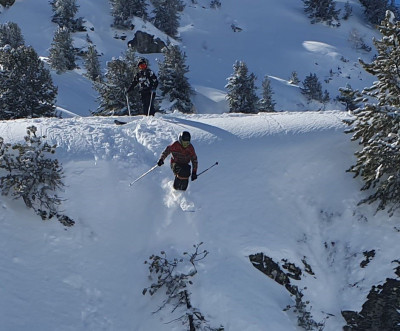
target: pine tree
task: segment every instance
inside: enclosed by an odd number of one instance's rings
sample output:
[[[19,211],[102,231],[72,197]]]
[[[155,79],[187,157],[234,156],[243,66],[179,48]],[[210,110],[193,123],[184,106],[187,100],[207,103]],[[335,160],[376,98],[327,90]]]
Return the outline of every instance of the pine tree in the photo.
[[[180,322],[181,326],[185,326],[186,330],[194,331],[198,330],[209,331],[225,331],[223,326],[213,328],[209,323],[199,309],[193,305],[192,294],[189,287],[193,284],[193,278],[197,273],[196,264],[208,255],[208,251],[198,251],[201,244],[193,245],[195,251],[192,253],[185,252],[182,258],[168,258],[166,252],[162,250],[160,255],[152,254],[149,259],[144,262],[149,268],[150,278],[155,280],[150,286],[143,289],[142,294],[144,295],[148,294],[151,296],[161,293],[166,296],[157,312],[162,310],[168,305],[172,305],[172,311],[182,311],[182,316],[174,320]]]
[[[341,103],[345,105],[346,109],[346,111],[353,111],[359,107],[360,106],[359,102],[361,101],[360,98],[362,96],[360,92],[357,90],[353,90],[351,86],[348,83],[345,88],[339,88],[340,96],[337,97],[337,100]]]
[[[57,88],[53,84],[50,74],[32,47],[21,46],[15,49],[7,46],[0,49],[0,62],[2,66],[0,73],[0,119],[32,118],[41,117],[51,117],[56,116],[54,104],[57,92]]]
[[[54,35],[53,41],[51,45],[49,59],[51,67],[57,71],[57,73],[61,73],[68,70],[72,70],[76,67],[75,62],[75,51],[73,45],[71,36],[68,28],[64,27],[58,27]]]
[[[98,52],[93,44],[89,44],[88,49],[88,51],[85,57],[85,63],[86,73],[85,75],[91,80],[95,82],[99,82],[102,80],[102,76],[101,69]]]
[[[179,22],[179,16],[178,12],[182,5],[179,0],[154,0],[153,3],[154,7],[153,14],[154,16],[153,23],[155,27],[164,32],[171,37],[176,38],[178,34]]]
[[[340,10],[336,10],[336,4],[334,0],[303,0],[304,6],[304,10],[310,19],[312,24],[321,22],[325,22],[329,25],[340,26],[339,19]]]
[[[219,0],[211,0],[210,4],[210,8],[217,9],[215,8],[220,8],[221,6],[221,1]]]
[[[349,18],[352,14],[352,7],[349,2],[350,1],[346,1],[345,5],[344,6],[344,10],[345,12],[342,18],[345,20],[349,19]]]
[[[147,9],[147,4],[145,0],[110,0],[112,7],[112,15],[114,19],[113,26],[117,28],[125,29],[129,28],[131,24],[131,20],[134,16],[139,17],[145,20],[149,19],[148,18]]]
[[[321,101],[324,105],[324,110],[326,105],[328,102],[329,104],[330,98],[330,96],[327,90],[324,90],[322,99]]]
[[[384,19],[386,10],[388,9],[388,0],[360,0],[360,3],[365,7],[364,12],[369,22],[373,24],[378,24]]]
[[[15,0],[2,0],[0,1],[0,5],[1,5],[6,8],[8,8],[12,6],[15,2]]]
[[[306,97],[308,101],[312,101],[313,100],[323,103],[325,103],[329,101],[329,94],[325,89],[324,93],[322,90],[322,86],[318,79],[318,78],[314,72],[314,74],[310,73],[305,79],[302,84],[303,84],[303,88],[300,88],[302,94]]]
[[[43,220],[48,220],[56,216],[61,223],[66,226],[72,226],[75,222],[68,217],[59,213],[58,208],[62,201],[55,193],[64,186],[62,179],[63,177],[63,170],[58,160],[51,157],[55,152],[56,145],[51,145],[46,142],[42,143],[42,137],[36,135],[37,129],[35,126],[31,126],[26,129],[28,135],[24,137],[25,143],[20,143],[13,145],[5,143],[4,139],[0,137],[0,187],[2,195],[12,196],[16,199],[21,198],[28,208],[32,208]]]
[[[379,29],[383,39],[373,41],[379,55],[370,64],[360,60],[361,64],[366,71],[378,78],[371,87],[365,88],[362,92],[364,97],[362,106],[354,112],[355,117],[347,122],[349,126],[347,132],[353,134],[352,140],[358,141],[363,148],[356,152],[357,162],[348,171],[354,173],[354,177],[361,176],[364,182],[363,190],[372,190],[371,194],[359,203],[367,203],[378,202],[377,211],[382,210],[389,206],[388,215],[392,216],[394,211],[400,207],[400,173],[399,169],[400,155],[400,73],[396,69],[400,56],[400,23],[394,21],[394,15],[389,10]]]
[[[92,113],[95,115],[107,116],[116,115],[128,115],[128,111],[126,93],[125,91],[129,88],[137,71],[135,52],[129,48],[123,58],[115,59],[107,63],[107,70],[103,81],[95,84],[95,86],[99,93],[99,100],[100,104],[97,110]],[[131,115],[137,115],[142,113],[142,103],[138,92],[136,89],[130,93],[129,103],[131,111]]]
[[[244,62],[240,61],[236,61],[233,67],[235,72],[228,79],[228,84],[224,87],[228,89],[227,98],[230,112],[255,113],[257,110],[257,106],[258,98],[256,94],[256,88],[255,83],[256,77],[253,73],[249,74],[247,66]]]
[[[369,46],[368,46],[360,35],[358,30],[354,28],[349,33],[349,41],[353,46],[354,48],[358,50],[362,50],[368,52],[369,52],[373,49]]]
[[[298,77],[298,73],[295,71],[294,70],[291,74],[291,75],[289,79],[289,83],[294,85],[298,85],[300,82],[299,78]]]
[[[397,4],[397,0],[390,0],[387,7],[387,10],[391,11],[395,16],[396,19],[400,19],[400,8],[398,2]],[[380,20],[379,24],[381,22]]]
[[[263,81],[262,84],[262,98],[259,100],[258,105],[258,110],[261,112],[274,112],[276,103],[274,102],[272,98],[273,94],[274,94],[272,90],[270,81],[268,77],[269,76],[265,76]]]
[[[173,107],[179,111],[185,113],[193,113],[193,105],[191,99],[193,92],[187,77],[185,75],[190,71],[186,63],[186,54],[180,51],[179,46],[170,44],[163,49],[164,61],[159,63],[159,77],[160,89],[163,97],[167,96],[169,97],[169,101],[173,103]]]
[[[0,24],[0,47],[2,47],[6,45],[10,45],[12,48],[16,48],[20,46],[24,45],[24,39],[22,35],[21,31],[19,27],[16,23],[10,22],[4,24]]]
[[[65,27],[69,29],[69,31],[73,32],[82,29],[82,18],[78,19],[75,19],[75,16],[78,11],[78,7],[75,0],[51,0],[50,2],[53,11],[53,15],[52,22],[57,23],[61,27]]]

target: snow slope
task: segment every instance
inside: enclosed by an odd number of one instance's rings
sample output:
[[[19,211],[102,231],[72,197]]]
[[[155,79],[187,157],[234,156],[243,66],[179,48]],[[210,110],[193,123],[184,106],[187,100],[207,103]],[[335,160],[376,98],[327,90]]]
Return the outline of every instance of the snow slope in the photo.
[[[237,60],[246,62],[250,72],[258,76],[257,85],[261,89],[261,82],[266,74],[270,77],[277,110],[318,110],[324,107],[320,104],[309,104],[301,94],[298,86],[288,83],[292,71],[297,71],[301,82],[311,73],[316,73],[322,85],[330,94],[332,102],[325,107],[330,110],[343,109],[343,105],[334,102],[339,87],[344,87],[349,84],[355,89],[361,89],[371,85],[374,79],[361,68],[358,62],[359,57],[369,62],[375,54],[358,51],[349,40],[351,31],[356,31],[366,44],[373,47],[372,37],[379,37],[378,33],[364,22],[361,6],[358,1],[352,0],[353,14],[348,21],[341,20],[341,26],[337,29],[320,24],[310,24],[303,11],[303,5],[301,1],[282,0],[278,2],[271,0],[252,0],[251,5],[244,2],[227,1],[217,10],[208,8],[209,0],[198,0],[196,5],[187,0],[187,5],[181,17],[180,41],[172,41],[179,44],[186,55],[189,68],[188,78],[197,93],[194,102],[198,113],[220,113],[228,110],[224,97],[227,79],[233,72],[233,65]],[[86,21],[87,32],[73,34],[75,47],[82,48],[87,47],[86,36],[88,35],[101,55],[100,60],[103,66],[114,57],[120,57],[126,49],[128,40],[132,39],[136,30],[144,30],[166,41],[167,37],[153,27],[151,23],[138,19],[134,20],[135,29],[131,31],[120,31],[110,28],[112,21],[109,0],[88,0],[78,1],[79,11],[76,17],[83,17]],[[52,14],[48,0],[18,0],[11,8],[0,14],[0,22],[14,21],[18,23],[25,37],[26,43],[33,46],[40,56],[47,57],[56,26],[50,19]],[[81,116],[88,116],[97,106],[96,100],[97,94],[88,80],[82,76],[83,70],[78,69],[63,75],[53,74],[54,82],[59,88],[58,106]],[[148,54],[153,71],[158,71],[156,60],[162,60],[162,54]],[[241,27],[241,32],[233,32],[231,25]],[[342,8],[345,2],[338,2],[338,8]],[[83,68],[82,60],[77,63]],[[119,37],[126,37],[125,41]]]
[[[63,165],[65,176],[64,211],[77,222],[74,227],[66,229],[56,221],[42,222],[20,202],[0,196],[0,331],[69,331],[92,330],[125,331],[182,330],[183,326],[172,322],[179,315],[171,313],[170,306],[154,315],[163,299],[161,293],[153,297],[141,295],[143,288],[150,285],[147,266],[143,263],[152,254],[165,250],[169,257],[178,257],[202,241],[209,254],[200,264],[191,290],[193,302],[214,326],[224,325],[226,331],[299,330],[294,312],[283,309],[295,301],[284,288],[254,268],[248,255],[262,252],[281,264],[284,258],[304,270],[303,259],[313,268],[314,276],[304,273],[301,280],[292,282],[302,290],[312,316],[317,322],[325,320],[325,330],[339,331],[345,322],[340,310],[359,310],[371,287],[383,283],[387,277],[394,277],[393,261],[398,259],[398,214],[389,220],[385,213],[374,214],[374,206],[355,206],[367,193],[359,191],[361,183],[345,171],[355,160],[353,154],[357,147],[343,131],[344,111],[295,112],[299,110],[319,109],[320,105],[307,105],[298,88],[287,83],[291,71],[297,70],[301,79],[311,72],[330,81],[322,85],[335,97],[338,87],[350,82],[353,88],[369,87],[374,79],[359,68],[357,58],[369,59],[373,54],[358,53],[348,42],[348,32],[355,27],[369,44],[376,33],[361,20],[361,10],[357,1],[350,1],[354,6],[354,16],[338,29],[309,24],[302,11],[301,2],[281,1],[224,2],[220,10],[213,11],[204,7],[209,1],[198,0],[198,5],[187,7],[183,15],[179,42],[188,56],[190,82],[198,92],[194,99],[198,114],[184,115],[175,113],[147,118],[119,118],[130,122],[123,126],[115,126],[112,118],[90,117],[88,112],[96,107],[96,94],[80,69],[62,75],[52,74],[59,91],[57,104],[68,118],[0,121],[0,137],[11,143],[23,140],[27,126],[34,124],[49,141],[58,145],[56,156]],[[260,80],[266,73],[271,76],[278,113],[252,115],[228,114],[224,87],[235,60],[244,60]],[[171,189],[172,177],[168,164],[157,169],[130,187],[129,183],[153,166],[164,148],[183,130],[190,130],[199,159],[201,171],[215,163],[220,163],[189,184],[188,192],[178,194]],[[0,22],[15,21],[20,25],[27,44],[33,45],[41,57],[47,57],[55,26],[50,21],[51,11],[47,0],[17,0],[14,6],[0,14]],[[113,37],[123,32],[111,30],[108,0],[79,0],[79,15],[87,20],[88,33],[100,52],[103,66],[113,57],[121,56],[127,42]],[[364,250],[376,250],[376,257],[364,268],[360,268]],[[73,35],[77,46],[83,47],[86,33]],[[155,61],[161,54],[150,54],[152,68],[158,70]],[[241,32],[232,32],[231,23],[241,27]],[[330,104],[327,109],[339,109],[342,105]],[[147,21],[145,30],[155,31]]]
[[[152,254],[165,250],[170,257],[179,256],[201,241],[210,254],[201,263],[192,290],[194,303],[214,326],[223,325],[230,331],[257,330],[297,330],[295,314],[282,311],[288,305],[294,305],[294,300],[285,289],[254,268],[247,257],[261,251],[279,263],[284,258],[303,269],[303,257],[311,266],[316,276],[305,275],[301,281],[293,281],[311,302],[313,318],[318,322],[326,318],[326,330],[339,330],[344,323],[340,311],[344,309],[359,310],[371,287],[394,275],[391,262],[398,258],[394,243],[399,237],[393,226],[399,222],[397,217],[388,221],[385,214],[373,215],[373,210],[366,206],[356,207],[357,202],[363,195],[359,192],[360,184],[344,171],[354,161],[353,154],[355,147],[343,132],[342,119],[347,116],[342,112],[304,113],[289,112],[276,114],[244,115],[165,115],[152,118],[135,117],[125,126],[115,126],[112,118],[89,118],[21,120],[0,122],[0,136],[10,142],[20,141],[27,125],[34,124],[50,141],[58,144],[56,156],[63,164],[66,184],[64,210],[77,222],[73,228],[65,229],[57,222],[42,222],[23,206],[22,202],[1,197],[0,232],[2,252],[0,260],[0,306],[2,329],[18,331],[31,330],[183,330],[179,323],[167,323],[174,319],[168,308],[154,315],[163,296],[142,297],[141,290],[150,284],[147,267],[142,263]],[[171,172],[167,164],[159,168],[130,187],[129,183],[153,166],[164,147],[175,139],[181,130],[190,130],[200,163],[199,172],[218,161],[218,165],[191,182],[185,194],[173,193]],[[377,250],[377,257],[363,270],[359,265],[363,258],[362,251]]]

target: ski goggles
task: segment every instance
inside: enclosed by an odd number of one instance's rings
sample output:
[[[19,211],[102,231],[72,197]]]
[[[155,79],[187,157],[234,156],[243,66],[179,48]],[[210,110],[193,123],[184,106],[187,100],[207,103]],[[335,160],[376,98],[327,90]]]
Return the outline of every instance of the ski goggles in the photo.
[[[141,63],[138,65],[139,69],[146,69],[147,68],[147,64],[145,63]]]
[[[190,141],[182,141],[181,143],[184,148],[186,148],[190,145]]]

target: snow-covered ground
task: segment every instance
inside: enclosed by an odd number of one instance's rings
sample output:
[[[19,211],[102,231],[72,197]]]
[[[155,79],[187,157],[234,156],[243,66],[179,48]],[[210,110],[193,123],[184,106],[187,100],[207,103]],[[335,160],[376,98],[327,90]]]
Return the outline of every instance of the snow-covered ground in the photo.
[[[209,8],[209,0],[197,0],[198,4],[193,5],[191,0],[186,0],[187,6],[181,16],[180,41],[175,41],[186,54],[189,68],[188,79],[197,93],[194,102],[198,113],[217,113],[227,110],[226,102],[222,103],[220,97],[226,93],[225,86],[228,78],[233,72],[233,64],[238,60],[246,63],[250,72],[257,76],[257,86],[261,96],[261,83],[266,74],[270,78],[277,110],[289,111],[304,110],[318,110],[322,108],[322,104],[309,104],[301,94],[298,86],[289,84],[289,79],[293,71],[297,72],[301,82],[311,73],[317,74],[323,89],[329,91],[332,102],[325,107],[331,110],[343,109],[343,105],[334,101],[335,97],[339,94],[338,88],[350,84],[353,89],[362,89],[372,84],[374,78],[363,70],[358,62],[359,57],[370,62],[374,54],[355,49],[354,44],[349,41],[351,33],[358,35],[368,46],[373,47],[372,37],[380,37],[363,19],[363,10],[358,1],[353,0],[349,1],[353,8],[352,16],[346,21],[342,20],[339,29],[320,24],[311,24],[303,11],[303,1],[283,0],[252,0],[250,6],[247,2],[227,1],[217,10]],[[167,37],[153,27],[151,23],[135,18],[135,31],[117,31],[110,27],[112,22],[109,0],[87,0],[78,1],[79,9],[77,16],[85,18],[87,31],[73,34],[75,46],[81,48],[87,47],[86,37],[88,35],[101,55],[100,60],[103,66],[114,57],[119,57],[125,52],[128,40],[132,39],[136,30],[145,30],[166,42]],[[25,37],[26,43],[33,46],[40,56],[47,57],[56,26],[50,19],[52,14],[48,0],[17,0],[14,6],[0,14],[0,22],[14,21],[18,23]],[[90,110],[95,110],[97,93],[93,90],[91,82],[82,76],[83,69],[77,69],[72,72],[61,75],[53,74],[53,79],[59,90],[57,105],[81,116],[90,116]],[[162,60],[162,54],[148,54],[151,67],[156,73],[158,70],[157,60]],[[232,25],[242,28],[241,32],[233,32]],[[337,8],[343,8],[345,1],[337,1]],[[83,68],[82,60],[77,63]],[[125,35],[125,40],[119,39]]]
[[[302,292],[316,322],[325,320],[325,330],[338,331],[345,323],[340,310],[359,310],[371,287],[394,275],[392,261],[398,260],[398,214],[389,220],[386,213],[374,214],[374,206],[355,206],[367,193],[358,191],[363,184],[344,171],[356,161],[353,155],[357,147],[343,131],[346,113],[338,111],[316,112],[295,112],[317,106],[306,104],[297,87],[286,83],[292,71],[297,69],[300,79],[315,71],[321,79],[328,76],[331,67],[335,73],[330,83],[322,85],[334,96],[338,87],[350,83],[354,89],[369,86],[374,77],[367,76],[357,64],[357,57],[369,58],[373,55],[359,53],[347,42],[349,29],[357,28],[368,44],[372,45],[370,37],[375,34],[360,18],[361,12],[357,1],[350,1],[354,6],[354,16],[338,29],[309,24],[302,11],[301,2],[264,0],[237,2],[225,1],[217,12],[203,7],[209,2],[200,0],[197,6],[188,6],[182,18],[181,44],[188,56],[191,82],[198,93],[194,99],[198,113],[193,115],[172,114],[118,119],[130,121],[125,126],[115,126],[114,118],[90,117],[88,112],[96,107],[96,94],[80,70],[52,76],[59,88],[58,107],[65,109],[64,116],[80,115],[72,118],[0,121],[0,137],[11,143],[23,140],[27,126],[36,125],[39,133],[58,146],[56,156],[63,164],[66,188],[63,193],[65,213],[77,222],[68,230],[56,221],[43,222],[20,202],[0,196],[0,331],[83,331],[92,330],[123,331],[184,330],[180,323],[169,323],[176,317],[169,307],[154,315],[164,298],[161,293],[152,297],[142,295],[142,289],[151,285],[144,261],[163,250],[172,258],[179,257],[199,242],[210,254],[200,263],[191,288],[193,304],[203,313],[213,326],[223,325],[227,331],[277,331],[298,330],[295,313],[283,310],[295,300],[284,288],[252,266],[248,255],[262,252],[281,264],[284,258],[304,270],[303,258],[313,268],[314,276],[305,273],[300,281],[291,280]],[[278,109],[287,111],[254,115],[227,114],[224,86],[235,60],[244,60],[260,80],[266,74],[271,75]],[[131,182],[154,165],[163,149],[184,130],[190,130],[199,159],[199,172],[218,162],[216,166],[200,176],[184,194],[172,191],[172,174],[167,163],[130,186]],[[32,44],[41,56],[47,57],[55,25],[50,22],[51,11],[47,0],[17,0],[14,6],[0,14],[0,21],[15,21],[20,25],[27,44]],[[80,14],[94,30],[88,32],[102,54],[102,64],[125,51],[126,41],[114,38],[115,31],[109,28],[111,21],[108,0],[79,0]],[[376,250],[376,257],[364,268],[360,268],[364,250]],[[157,69],[155,61],[161,54],[151,54],[152,69]],[[75,42],[82,43],[86,34],[75,34]],[[244,30],[234,33],[230,26],[234,23]],[[342,54],[349,62],[340,61]],[[330,104],[332,110],[341,106]]]
[[[9,142],[19,141],[28,125],[33,124],[52,142],[58,145],[56,156],[63,164],[65,175],[64,210],[77,222],[73,228],[65,229],[57,222],[42,222],[19,201],[1,197],[0,315],[3,330],[182,330],[179,324],[165,324],[173,319],[168,309],[153,315],[163,297],[142,296],[141,291],[150,284],[147,267],[142,263],[152,254],[165,250],[170,257],[179,256],[201,241],[210,254],[201,263],[192,288],[194,303],[215,326],[221,324],[231,331],[254,330],[297,330],[295,315],[282,309],[295,303],[286,290],[254,268],[249,261],[248,255],[262,252],[279,262],[285,258],[304,270],[303,257],[311,266],[316,276],[304,275],[302,281],[292,281],[302,289],[306,299],[310,300],[314,319],[319,321],[332,314],[326,321],[326,330],[338,330],[344,323],[340,311],[346,309],[359,310],[372,285],[380,283],[393,274],[391,262],[399,257],[395,246],[399,233],[392,227],[399,222],[397,216],[389,221],[384,213],[373,216],[372,206],[355,207],[362,195],[359,191],[360,184],[344,171],[353,162],[355,146],[343,132],[342,119],[347,116],[341,112],[290,113],[246,115],[165,115],[152,118],[134,117],[125,126],[116,126],[111,118],[36,119],[0,122],[0,136]],[[190,130],[200,163],[199,172],[218,161],[217,165],[191,183],[187,192],[178,194],[171,189],[172,177],[168,164],[158,168],[132,186],[128,184],[154,165],[165,146],[174,140],[181,130]],[[376,249],[376,258],[363,270],[359,265],[364,258],[362,251]]]

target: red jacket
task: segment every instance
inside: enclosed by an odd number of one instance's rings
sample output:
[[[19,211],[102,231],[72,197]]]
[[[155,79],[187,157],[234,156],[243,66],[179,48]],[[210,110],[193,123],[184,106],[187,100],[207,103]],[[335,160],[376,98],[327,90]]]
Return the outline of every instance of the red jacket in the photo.
[[[175,141],[174,143],[166,147],[166,149],[162,152],[161,157],[164,161],[169,154],[172,154],[171,161],[171,163],[186,164],[188,164],[191,160],[193,168],[192,172],[195,173],[197,172],[198,162],[196,153],[193,146],[191,144],[187,147],[185,148],[178,142],[180,141]]]

